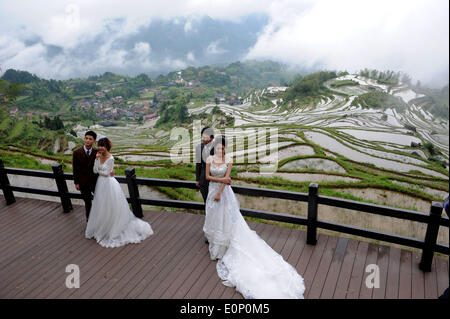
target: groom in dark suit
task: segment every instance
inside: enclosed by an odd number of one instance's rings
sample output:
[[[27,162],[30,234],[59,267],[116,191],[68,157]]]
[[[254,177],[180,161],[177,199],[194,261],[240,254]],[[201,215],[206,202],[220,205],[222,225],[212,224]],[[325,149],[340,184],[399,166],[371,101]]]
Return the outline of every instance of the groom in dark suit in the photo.
[[[73,153],[73,162],[72,160],[74,181],[76,189],[81,192],[81,194],[85,203],[86,216],[86,220],[88,220],[92,204],[92,197],[94,192],[98,174],[94,174],[93,168],[96,157],[97,151],[93,146],[96,140],[97,134],[91,130],[85,133],[83,146],[76,149]]]
[[[214,137],[214,132],[212,128],[208,127],[204,127],[201,132],[201,137],[202,143],[196,146],[196,184],[197,188],[199,188],[205,203],[208,195],[209,182],[206,178],[206,161],[207,157],[214,154],[214,147],[213,143]],[[208,242],[205,236],[205,243],[209,243]]]
[[[206,178],[206,161],[207,157],[214,154],[214,147],[213,143],[214,137],[214,132],[212,128],[208,127],[204,127],[201,132],[201,137],[202,143],[196,146],[196,185],[198,189],[199,188],[205,203],[208,195],[209,182]]]

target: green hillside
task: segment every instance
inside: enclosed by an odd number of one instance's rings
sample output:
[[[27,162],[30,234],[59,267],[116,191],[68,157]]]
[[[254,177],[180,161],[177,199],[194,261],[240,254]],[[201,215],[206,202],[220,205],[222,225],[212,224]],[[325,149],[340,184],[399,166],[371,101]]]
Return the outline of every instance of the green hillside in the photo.
[[[53,154],[54,150],[54,146],[57,140],[61,150],[66,147],[69,140],[76,140],[66,134],[65,129],[53,130],[45,127],[41,122],[42,128],[37,121],[29,119],[25,117],[21,119],[9,115],[4,108],[0,110],[0,144],[5,146],[10,145],[17,146],[44,152],[48,154]]]

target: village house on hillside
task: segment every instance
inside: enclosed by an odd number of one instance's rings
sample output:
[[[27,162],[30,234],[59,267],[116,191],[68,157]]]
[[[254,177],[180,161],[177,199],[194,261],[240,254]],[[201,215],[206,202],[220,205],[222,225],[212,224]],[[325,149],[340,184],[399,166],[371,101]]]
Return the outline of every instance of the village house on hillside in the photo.
[[[102,92],[94,92],[94,94],[96,97],[101,98],[105,97],[105,94]]]
[[[84,111],[89,110],[91,107],[91,103],[93,102],[86,100],[79,100],[77,104],[80,109]]]
[[[226,103],[230,105],[238,105],[242,104],[242,99],[241,97],[237,97],[235,93],[234,93],[227,97],[223,94],[216,94],[215,97],[215,101],[221,103]]]
[[[217,94],[215,95],[215,99],[216,99],[220,102],[225,102],[226,100],[225,95],[223,94]]]
[[[18,119],[21,120],[24,118],[27,118],[25,119],[31,120],[35,114],[35,111],[29,111],[24,114],[20,114],[18,115]]]
[[[35,113],[35,111],[30,111],[26,113],[25,113],[24,117],[29,120],[32,119]]]
[[[17,106],[14,106],[10,108],[9,111],[10,116],[14,116],[13,117],[17,116],[19,110]]]
[[[113,103],[121,104],[123,101],[123,100],[122,96],[117,96],[115,97],[114,97],[110,99],[112,102]]]
[[[268,87],[267,90],[266,94],[269,95],[273,96],[281,92],[285,92],[288,88],[289,87]]]
[[[177,79],[175,81],[176,84],[185,85],[186,83],[186,82],[182,77],[182,73],[183,72],[179,71],[177,73]]]
[[[46,117],[50,117],[50,114],[48,112],[44,112],[40,114],[40,119],[42,119]]]
[[[154,113],[145,115],[144,118],[144,120],[147,120],[157,117],[157,112]]]

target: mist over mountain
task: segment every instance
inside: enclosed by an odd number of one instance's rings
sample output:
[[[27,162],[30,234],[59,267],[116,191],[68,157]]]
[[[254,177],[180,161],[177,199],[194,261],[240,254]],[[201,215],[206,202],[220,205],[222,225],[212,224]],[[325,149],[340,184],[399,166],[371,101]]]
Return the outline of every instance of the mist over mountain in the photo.
[[[387,0],[368,1],[346,0],[341,1],[327,0],[254,0],[214,2],[199,0],[142,1],[132,0],[122,2],[117,0],[79,1],[71,3],[44,0],[37,2],[17,0],[0,3],[0,74],[8,69],[26,70],[45,79],[65,79],[103,74],[108,71],[132,76],[143,72],[153,76],[194,66],[225,65],[236,61],[257,60],[270,60],[313,71],[324,70],[346,70],[352,74],[364,68],[399,71],[410,74],[413,81],[439,88],[448,83],[449,29],[449,2],[441,0],[399,0],[394,2]]]
[[[194,19],[188,19],[184,17],[178,17],[168,20],[154,19],[147,25],[140,27],[138,31],[131,34],[120,35],[120,31],[126,24],[126,19],[120,18],[110,21],[98,35],[71,48],[66,49],[62,46],[46,44],[43,39],[36,35],[25,38],[23,42],[25,51],[39,46],[42,50],[41,61],[46,68],[45,70],[38,65],[31,65],[25,69],[44,78],[62,79],[84,77],[111,72],[132,76],[142,73],[155,77],[159,75],[191,66],[218,65],[226,65],[235,61],[243,60],[251,47],[256,43],[258,36],[268,22],[268,16],[261,14],[252,14],[237,21],[216,20],[206,16]],[[10,63],[3,62],[3,72]]]

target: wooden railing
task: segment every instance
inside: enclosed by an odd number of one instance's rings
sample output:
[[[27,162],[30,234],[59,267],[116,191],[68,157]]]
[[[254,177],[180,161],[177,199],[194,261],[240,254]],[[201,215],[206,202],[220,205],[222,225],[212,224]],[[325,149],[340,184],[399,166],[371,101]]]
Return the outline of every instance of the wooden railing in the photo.
[[[442,216],[443,204],[439,202],[432,202],[429,214],[409,210],[401,209],[318,195],[318,184],[312,182],[309,187],[309,193],[305,193],[240,186],[231,186],[235,193],[250,196],[256,196],[289,200],[308,203],[308,210],[307,217],[252,209],[241,208],[241,214],[245,216],[307,226],[307,244],[315,245],[317,240],[317,229],[320,228],[421,249],[422,253],[419,269],[430,272],[433,258],[435,251],[449,256],[449,246],[436,243],[440,226],[449,228],[449,217]],[[0,182],[7,205],[15,203],[14,191],[19,192],[60,197],[63,211],[68,214],[72,209],[71,198],[82,199],[81,193],[68,192],[66,180],[73,180],[73,175],[64,173],[61,164],[52,165],[53,172],[13,168],[6,168],[0,158]],[[425,237],[423,240],[331,222],[318,219],[318,204],[360,211],[367,213],[423,223],[427,225]],[[125,170],[126,176],[115,176],[116,180],[120,183],[126,183],[129,191],[128,201],[131,205],[133,213],[139,218],[143,217],[142,205],[149,205],[199,210],[205,210],[205,205],[200,202],[161,199],[141,198],[139,192],[138,185],[179,188],[197,189],[195,181],[168,180],[149,178],[137,178],[133,167]],[[9,183],[8,174],[55,179],[58,191],[53,190],[14,186]]]

